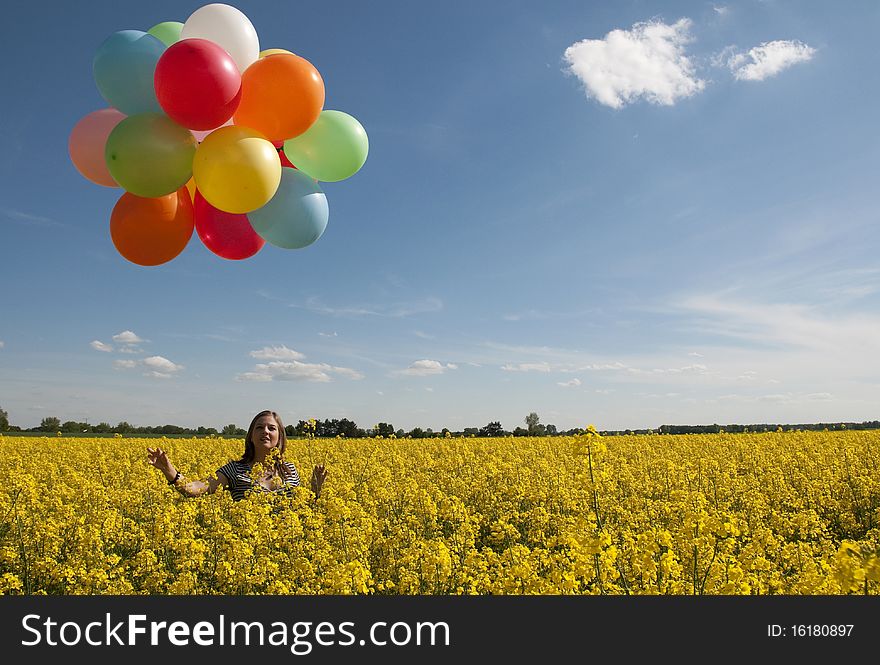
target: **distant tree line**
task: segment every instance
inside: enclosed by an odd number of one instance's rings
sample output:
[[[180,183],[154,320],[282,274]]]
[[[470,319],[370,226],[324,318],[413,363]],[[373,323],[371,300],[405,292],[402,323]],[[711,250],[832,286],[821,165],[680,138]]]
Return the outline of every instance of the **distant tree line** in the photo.
[[[455,431],[445,428],[435,432],[432,428],[416,427],[410,430],[396,429],[391,423],[381,422],[370,428],[361,428],[351,419],[300,420],[296,425],[287,425],[284,430],[289,437],[305,437],[310,435],[320,438],[362,438],[367,437],[426,438],[452,436],[461,437],[550,436],[564,435],[568,436],[584,434],[585,428],[558,430],[554,424],[542,424],[537,413],[531,411],[524,419],[525,427],[519,426],[511,430],[505,430],[499,421],[491,421],[482,427],[470,427]],[[194,428],[172,425],[150,426],[134,426],[123,420],[114,426],[104,422],[94,425],[87,422],[63,421],[56,417],[44,417],[39,426],[26,429],[10,425],[7,412],[0,407],[0,432],[20,432],[76,434],[112,434],[180,436],[214,436],[237,437],[246,435],[246,430],[234,424],[229,424],[219,428],[201,426]],[[792,424],[665,425],[652,429],[603,430],[598,433],[607,436],[649,434],[683,434],[764,432],[781,430],[857,430],[880,429],[880,420],[857,423],[852,422]]]
[[[813,431],[834,430],[867,430],[880,429],[880,421],[875,420],[858,423],[848,422],[795,424],[754,424],[744,425],[736,424],[720,425],[716,424],[710,425],[663,425],[658,429],[658,433],[665,434],[718,433],[722,431],[728,433],[761,432],[768,432],[780,430],[809,430]]]

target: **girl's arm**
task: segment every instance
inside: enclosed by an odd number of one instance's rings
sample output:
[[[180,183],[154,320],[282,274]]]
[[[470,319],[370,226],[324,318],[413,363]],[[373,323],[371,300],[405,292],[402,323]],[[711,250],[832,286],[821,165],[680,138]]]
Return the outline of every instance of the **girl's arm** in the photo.
[[[197,497],[206,494],[212,494],[220,488],[228,486],[228,479],[221,473],[217,473],[214,477],[204,481],[200,480],[188,480],[181,475],[173,485],[183,495],[189,497]]]
[[[167,452],[160,448],[152,449],[148,447],[148,460],[150,464],[160,470],[168,482],[174,486],[183,496],[194,497],[214,493],[218,488],[227,486],[228,480],[223,474],[219,473],[206,481],[196,480],[188,480],[176,469],[167,456]]]

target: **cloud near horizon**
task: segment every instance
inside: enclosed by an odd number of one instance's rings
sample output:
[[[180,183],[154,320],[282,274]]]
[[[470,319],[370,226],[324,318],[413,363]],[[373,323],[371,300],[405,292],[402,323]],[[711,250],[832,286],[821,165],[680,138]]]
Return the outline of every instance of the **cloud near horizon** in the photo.
[[[703,90],[706,83],[695,75],[694,65],[685,53],[685,45],[692,40],[690,33],[692,21],[683,17],[671,26],[657,20],[637,23],[629,30],[616,29],[610,32],[602,39],[586,39],[567,47],[563,56],[569,71],[583,83],[587,96],[616,110],[641,99],[653,104],[670,106]]]
[[[448,363],[444,365],[438,361],[426,359],[413,362],[408,368],[395,372],[395,374],[413,376],[426,376],[442,374],[449,370],[454,370],[458,368],[455,364]]]
[[[301,360],[305,358],[305,355],[289,348],[284,345],[279,346],[265,347],[264,348],[250,352],[250,356],[256,359],[263,360]]]
[[[304,363],[293,359],[293,361],[274,361],[267,363],[257,364],[253,371],[240,374],[236,377],[237,381],[267,382],[272,381],[309,381],[325,383],[332,381],[331,375],[336,375],[355,380],[363,379],[365,375],[353,369],[342,367],[335,367],[325,363]]]

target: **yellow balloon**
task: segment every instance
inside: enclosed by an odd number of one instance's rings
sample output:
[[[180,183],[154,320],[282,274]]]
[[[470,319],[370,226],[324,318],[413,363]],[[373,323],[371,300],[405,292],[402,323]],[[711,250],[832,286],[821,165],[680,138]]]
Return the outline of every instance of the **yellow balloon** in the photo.
[[[265,57],[269,55],[280,54],[289,54],[293,55],[293,53],[287,50],[278,48],[273,48],[267,49],[260,51],[259,58]]]
[[[247,127],[237,126],[220,127],[207,136],[198,147],[193,162],[193,176],[196,186],[208,203],[222,211],[238,214],[247,213],[263,206],[273,197],[279,186],[281,178],[281,164],[276,147],[258,132]]]

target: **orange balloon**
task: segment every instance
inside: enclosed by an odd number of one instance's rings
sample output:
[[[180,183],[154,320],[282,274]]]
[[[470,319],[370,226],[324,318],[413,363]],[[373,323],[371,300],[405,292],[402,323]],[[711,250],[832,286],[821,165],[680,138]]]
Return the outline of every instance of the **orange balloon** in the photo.
[[[323,80],[316,68],[308,61],[298,55],[281,53],[266,56],[254,62],[243,72],[241,101],[233,117],[235,125],[248,127],[261,133],[271,141],[279,141],[294,137],[305,132],[319,117],[325,100],[325,90]]]
[[[191,238],[194,228],[194,210],[192,200],[185,185],[176,192],[165,196],[154,198],[139,197],[127,192],[120,197],[111,214],[110,227],[112,241],[119,253],[130,262],[143,266],[154,266],[168,262],[180,254]]]

